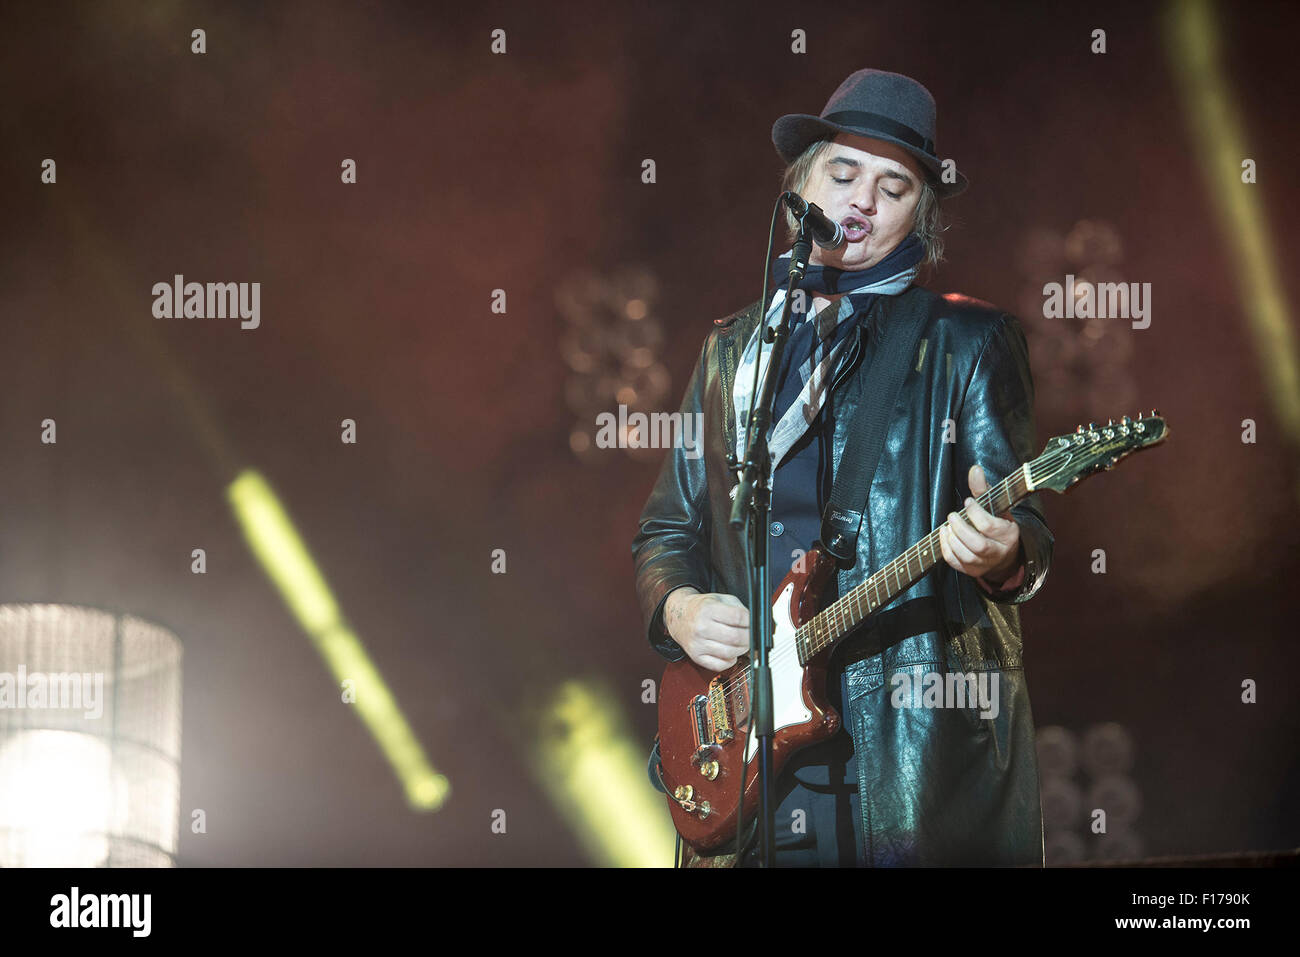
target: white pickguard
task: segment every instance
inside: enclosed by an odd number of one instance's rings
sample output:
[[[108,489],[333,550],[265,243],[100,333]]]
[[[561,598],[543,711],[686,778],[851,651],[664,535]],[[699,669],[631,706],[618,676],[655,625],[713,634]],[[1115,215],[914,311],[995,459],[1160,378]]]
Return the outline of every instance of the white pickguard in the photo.
[[[805,704],[802,693],[804,670],[799,661],[795,641],[795,627],[792,622],[790,607],[794,589],[794,584],[788,584],[779,594],[773,606],[773,646],[770,657],[773,691],[773,730],[808,722],[813,715]],[[745,759],[747,765],[756,753],[758,744],[752,720],[750,720]]]

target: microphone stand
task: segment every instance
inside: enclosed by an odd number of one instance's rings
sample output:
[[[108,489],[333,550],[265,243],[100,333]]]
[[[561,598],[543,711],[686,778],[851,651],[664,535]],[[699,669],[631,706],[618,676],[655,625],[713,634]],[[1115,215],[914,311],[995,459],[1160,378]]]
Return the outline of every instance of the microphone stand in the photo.
[[[789,334],[793,292],[805,274],[812,245],[807,229],[805,209],[791,255],[790,271],[780,322],[773,330],[762,333],[772,343],[769,361],[748,427],[744,461],[735,466],[740,478],[729,521],[732,528],[748,527],[747,541],[749,580],[751,690],[750,722],[758,743],[759,829],[759,867],[774,866],[774,816],[772,766],[774,724],[771,668],[772,628],[768,525],[770,502],[769,477],[771,466],[767,437],[773,414],[776,382]],[[741,778],[741,801],[749,771],[745,764]],[[738,864],[745,848],[737,846]]]

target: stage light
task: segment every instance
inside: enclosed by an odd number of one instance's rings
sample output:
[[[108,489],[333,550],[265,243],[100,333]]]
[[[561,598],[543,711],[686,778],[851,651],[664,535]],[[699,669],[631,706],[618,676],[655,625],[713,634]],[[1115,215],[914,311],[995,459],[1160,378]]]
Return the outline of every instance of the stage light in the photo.
[[[536,775],[595,863],[605,866],[632,867],[671,867],[675,846],[675,834],[664,798],[651,787],[645,769],[649,748],[636,742],[628,732],[618,706],[610,694],[586,682],[570,681],[560,687],[547,702],[541,716],[541,740],[534,756]]]
[[[1219,30],[1207,0],[1170,4],[1167,34],[1171,57],[1207,185],[1205,193],[1213,205],[1231,253],[1237,283],[1265,383],[1280,422],[1295,446],[1300,447],[1300,354],[1264,212],[1260,191],[1265,186],[1243,181],[1243,162],[1259,158],[1239,119],[1242,112],[1234,102],[1218,47]],[[1273,175],[1286,176],[1290,171],[1280,170]]]
[[[333,676],[338,681],[402,783],[409,804],[417,810],[436,810],[443,804],[450,789],[447,779],[433,768],[360,639],[344,621],[338,604],[275,493],[258,473],[246,470],[228,487],[228,498],[249,546],[303,630],[309,635]]]
[[[177,847],[179,795],[181,646],[172,632],[132,617],[72,605],[0,605],[0,866],[55,867],[119,867],[172,866]]]
[[[1101,778],[1112,774],[1125,775],[1133,769],[1135,745],[1131,735],[1123,725],[1115,722],[1108,722],[1090,727],[1084,736],[1081,755],[1083,766],[1092,777]]]
[[[630,266],[605,275],[583,270],[558,284],[554,298],[568,330],[559,340],[560,354],[571,370],[564,390],[570,408],[581,420],[591,421],[621,405],[649,413],[666,401],[672,377],[659,360],[665,337],[661,323],[652,314],[659,283],[645,266]],[[588,464],[602,464],[609,456],[600,453],[605,450],[570,438],[570,447],[576,458]],[[657,462],[663,451],[624,442],[618,445],[630,458]]]
[[[1036,750],[1040,776],[1069,778],[1074,775],[1078,764],[1078,755],[1079,745],[1077,736],[1070,730],[1058,725],[1049,725],[1038,728],[1036,735]]]
[[[108,859],[109,835],[123,823],[127,789],[121,773],[113,770],[110,749],[103,741],[84,734],[63,731],[27,730],[6,736],[0,751],[0,844],[0,862],[7,866],[76,867],[104,866]]]
[[[1119,860],[1139,857],[1143,842],[1135,826],[1143,805],[1140,790],[1127,773],[1132,769],[1135,746],[1131,733],[1119,723],[1111,722],[1090,726],[1081,737],[1061,726],[1043,726],[1036,731],[1036,739],[1047,866],[1065,866],[1085,860]],[[1088,784],[1082,789],[1075,779],[1081,769]]]

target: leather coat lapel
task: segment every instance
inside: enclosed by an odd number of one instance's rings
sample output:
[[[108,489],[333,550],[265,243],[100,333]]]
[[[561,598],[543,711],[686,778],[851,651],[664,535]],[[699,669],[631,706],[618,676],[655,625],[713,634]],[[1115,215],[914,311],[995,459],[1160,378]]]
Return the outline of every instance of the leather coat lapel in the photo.
[[[735,372],[750,337],[761,318],[759,301],[720,322],[716,338],[718,371],[724,410],[723,419],[725,449],[735,449],[737,427],[730,397],[733,393]]]

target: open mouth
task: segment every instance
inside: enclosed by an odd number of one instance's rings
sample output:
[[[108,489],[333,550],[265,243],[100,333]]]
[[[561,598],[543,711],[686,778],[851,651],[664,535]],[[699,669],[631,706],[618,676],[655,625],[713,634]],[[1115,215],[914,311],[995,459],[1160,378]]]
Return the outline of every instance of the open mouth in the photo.
[[[852,243],[862,241],[871,233],[872,229],[870,222],[854,215],[843,219],[840,224],[844,231],[847,241]]]

